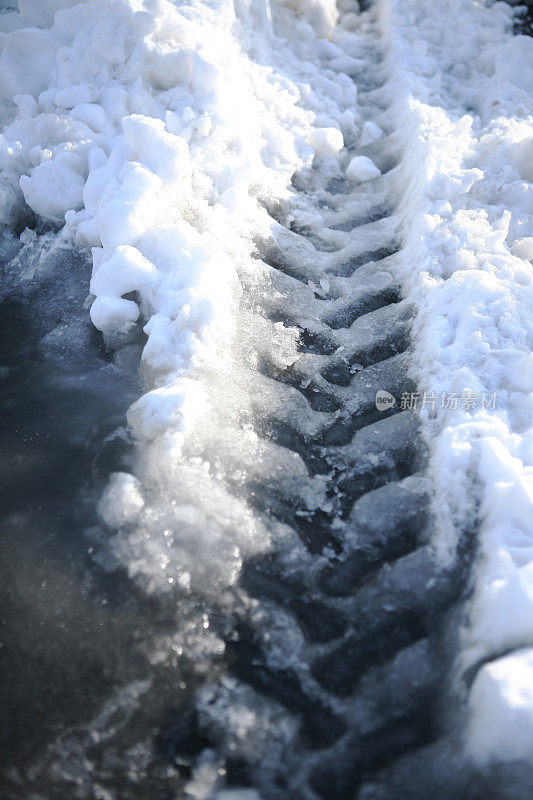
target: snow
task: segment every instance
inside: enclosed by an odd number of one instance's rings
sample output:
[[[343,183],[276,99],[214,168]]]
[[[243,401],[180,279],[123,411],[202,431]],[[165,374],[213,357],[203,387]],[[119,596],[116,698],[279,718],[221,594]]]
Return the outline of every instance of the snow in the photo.
[[[95,103],[83,102],[75,104],[70,113],[71,118],[85,123],[88,127],[97,132],[104,130],[109,121],[103,107]]]
[[[101,245],[110,252],[115,248],[126,244],[135,245],[141,236],[154,227],[164,213],[162,192],[164,183],[159,176],[140,163],[126,160],[116,176],[106,182],[98,202],[94,220]]]
[[[129,245],[123,245],[116,248],[110,259],[102,263],[93,275],[90,286],[91,292],[96,296],[101,294],[122,295],[155,284],[158,279],[158,272],[154,265],[135,248]]]
[[[317,154],[328,156],[334,156],[343,149],[344,143],[342,132],[335,128],[314,129],[308,136],[307,139],[308,144],[312,147]]]
[[[138,517],[144,506],[141,483],[131,473],[117,472],[111,474],[109,482],[99,504],[99,510],[105,523],[113,529],[117,529],[127,524],[133,523]]]
[[[514,164],[522,178],[528,182],[533,182],[533,137],[530,137],[519,142],[511,148],[512,158]],[[532,57],[532,64],[533,62],[533,55]]]
[[[121,324],[136,321],[139,315],[139,308],[135,302],[128,300],[119,301],[122,295],[154,286],[159,281],[159,273],[155,266],[135,248],[129,245],[122,245],[117,247],[110,258],[99,265],[91,280],[90,289],[91,293],[95,295],[96,299],[91,308],[91,318],[95,327],[103,331]]]
[[[191,175],[191,168],[188,143],[182,137],[166,132],[164,122],[137,115],[130,115],[122,120],[122,126],[126,141],[134,158],[146,166],[166,182],[183,181],[190,181]]]
[[[93,85],[77,85],[67,87],[55,92],[53,101],[55,105],[60,108],[71,109],[78,105],[88,103],[92,103],[99,97],[99,90]]]
[[[296,14],[308,22],[314,30],[319,36],[326,36],[332,32],[337,21],[338,17],[338,13],[335,0],[290,0],[287,4]]]
[[[356,156],[350,161],[346,170],[346,176],[351,180],[358,182],[366,182],[375,179],[381,175],[379,168],[375,165],[371,159],[365,156]]]
[[[52,25],[55,13],[59,10],[67,8],[76,4],[77,0],[18,0],[18,7],[19,11],[28,24],[40,27],[48,27]]]
[[[48,86],[50,73],[56,58],[57,46],[53,38],[48,32],[32,28],[23,28],[6,34],[1,43],[0,68],[0,97],[11,99],[13,95],[18,94],[36,95]],[[31,52],[32,59],[32,68],[28,70],[28,56]]]
[[[518,240],[514,245],[512,249],[514,255],[526,261],[533,261],[533,237],[525,237],[525,238]]]
[[[152,436],[156,430],[193,429],[183,416],[202,406],[197,388],[193,392],[194,402],[188,403],[189,371],[215,362],[232,341],[238,283],[235,262],[251,261],[251,246],[242,247],[240,225],[247,236],[251,226],[265,226],[264,214],[254,195],[282,197],[293,172],[316,157],[336,159],[344,146],[343,130],[352,131],[356,120],[350,109],[354,96],[341,73],[324,79],[313,50],[333,28],[338,15],[333,1],[294,2],[275,10],[283,24],[296,30],[295,52],[304,44],[310,60],[299,75],[300,51],[285,60],[295,77],[279,77],[246,56],[234,32],[246,39],[254,24],[271,25],[254,7],[243,6],[240,19],[229,2],[215,11],[199,1],[192,16],[166,0],[155,2],[95,0],[79,4],[57,0],[42,3],[26,0],[19,5],[16,29],[1,38],[2,91],[6,100],[0,152],[4,186],[0,194],[0,220],[9,223],[24,213],[24,204],[42,218],[56,224],[67,221],[61,236],[93,251],[92,321],[110,339],[141,318],[148,336],[143,362],[153,390],[131,415],[137,436]],[[311,111],[297,105],[309,89],[306,82],[310,68],[319,88],[307,98]],[[275,59],[269,36],[261,33],[261,45]],[[330,61],[347,56],[339,47],[331,45]],[[137,299],[123,297],[136,291]]]
[[[374,122],[372,120],[368,120],[363,124],[361,140],[359,145],[364,146],[370,143],[377,141],[382,138],[383,138],[384,134],[383,130]]]
[[[478,761],[486,762],[491,759],[504,760],[525,759],[530,760],[533,756],[533,743],[531,735],[533,724],[533,649],[523,648],[483,666],[475,680],[470,695],[470,709],[471,713],[469,739],[473,757]]]
[[[141,330],[146,336],[140,367],[143,390],[128,411],[127,422],[138,447],[132,474],[113,474],[98,507],[104,531],[93,558],[105,570],[121,569],[146,593],[177,593],[219,598],[236,583],[245,556],[267,550],[273,532],[243,500],[242,486],[249,480],[267,480],[284,472],[304,511],[324,502],[324,479],[310,476],[300,457],[261,441],[251,423],[253,406],[269,400],[257,376],[257,360],[265,355],[282,369],[297,358],[297,329],[264,318],[246,299],[269,285],[269,267],[257,258],[257,241],[279,235],[278,226],[266,211],[291,200],[291,176],[316,165],[324,175],[341,175],[345,141],[359,138],[361,121],[354,84],[341,69],[357,70],[365,60],[353,60],[351,35],[337,43],[328,38],[338,16],[334,2],[209,2],[194,0],[189,6],[162,0],[92,0],[88,2],[28,2],[3,26],[0,125],[0,224],[19,225],[53,226],[62,245],[92,253],[92,277],[88,289],[87,312],[109,348],[118,348],[111,369]],[[206,670],[225,645],[202,624],[200,601],[184,608],[176,631]],[[154,647],[154,654],[175,647],[175,640]],[[327,278],[316,278],[328,292]]]
[[[533,40],[530,36],[519,35],[498,46],[495,62],[495,75],[498,79],[512,84],[529,93],[533,92]]]
[[[68,166],[57,162],[46,161],[36,166],[31,172],[29,176],[23,175],[20,180],[20,184],[26,203],[38,214],[44,218],[57,222],[62,222],[67,211],[81,207],[84,182],[80,175]]]
[[[90,316],[93,323],[96,328],[101,331],[118,332],[126,330],[128,325],[137,321],[139,314],[139,306],[133,301],[106,294],[95,298],[90,310]]]
[[[403,155],[387,186],[400,201],[394,220],[404,247],[394,262],[406,299],[418,306],[414,344],[421,393],[456,394],[457,406],[422,414],[431,452],[429,470],[435,484],[435,548],[443,561],[453,559],[460,531],[477,531],[480,551],[461,667],[486,659],[471,689],[468,746],[475,759],[529,757],[533,699],[530,691],[533,636],[533,430],[532,426],[533,248],[533,39],[511,36],[509,8],[455,0],[441,6],[428,0],[378,0],[377,11],[387,53],[382,67],[390,79],[383,91],[390,108],[365,121],[352,78],[370,66],[357,15],[347,12],[336,29],[338,13],[334,0],[194,1],[184,7],[166,0],[19,0],[19,11],[0,16],[0,224],[14,226],[34,212],[44,223],[62,227],[60,241],[93,251],[90,318],[111,345],[139,324],[147,337],[140,366],[146,392],[129,409],[128,422],[139,445],[138,474],[114,473],[98,508],[103,521],[115,533],[98,557],[105,569],[122,568],[148,592],[198,591],[219,596],[237,580],[244,553],[262,552],[273,535],[238,496],[224,490],[226,480],[241,488],[246,481],[283,472],[297,483],[307,509],[321,505],[324,489],[294,453],[281,455],[259,441],[250,420],[265,391],[252,372],[265,352],[280,370],[297,359],[297,331],[267,320],[246,304],[247,291],[269,291],[268,271],[255,256],[255,240],[278,238],[292,255],[289,242],[264,209],[291,203],[291,176],[319,165],[323,178],[345,176],[370,192],[382,171],[358,147],[386,148],[386,131],[393,131]],[[329,291],[317,250],[294,247],[296,264],[318,259],[313,286]],[[494,407],[466,407],[460,400],[468,392],[497,397]],[[217,655],[223,645],[210,632],[209,645]],[[343,142],[358,143],[346,154]]]
[[[533,231],[531,152],[533,109],[529,74],[533,64],[533,40],[510,36],[511,9],[500,2],[492,7],[456,0],[441,10],[429,1],[395,0],[380,3],[381,25],[390,49],[388,65],[393,77],[390,125],[399,131],[404,151],[398,178],[404,198],[401,208],[404,244],[400,266],[406,297],[416,303],[419,310],[414,332],[420,391],[455,397],[457,404],[422,414],[431,451],[430,472],[437,490],[433,508],[436,528],[435,547],[443,561],[453,560],[456,546],[477,535],[480,555],[474,571],[475,589],[462,639],[461,671],[489,659],[479,673],[470,696],[471,721],[467,733],[467,748],[479,762],[530,757],[525,731],[531,733],[533,699],[525,684],[531,680],[531,654],[526,649],[501,657],[500,653],[533,644],[533,450],[533,377],[531,355],[533,328],[533,280],[529,244]],[[470,394],[478,398],[475,407],[461,400]],[[446,24],[450,17],[463,20],[460,27]],[[480,400],[494,396],[493,405]]]

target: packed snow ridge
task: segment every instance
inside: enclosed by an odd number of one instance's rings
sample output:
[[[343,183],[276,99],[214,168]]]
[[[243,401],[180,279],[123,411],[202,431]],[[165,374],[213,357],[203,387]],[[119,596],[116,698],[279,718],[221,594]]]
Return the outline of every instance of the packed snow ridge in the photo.
[[[264,207],[291,199],[290,180],[295,171],[312,164],[334,175],[345,140],[377,141],[395,129],[402,142],[402,250],[397,260],[405,297],[419,307],[414,334],[420,393],[437,401],[421,410],[432,452],[431,469],[435,485],[436,548],[443,559],[450,558],[461,531],[479,535],[480,558],[470,616],[464,632],[463,669],[485,659],[471,690],[468,746],[475,759],[533,757],[533,698],[529,688],[533,657],[533,456],[531,339],[533,335],[533,39],[511,36],[511,10],[506,5],[459,0],[439,5],[426,0],[378,0],[376,12],[386,48],[391,108],[365,123],[350,75],[362,69],[355,3],[343,2],[341,24],[333,0],[239,0],[175,2],[168,0],[19,0],[18,8],[0,15],[0,222],[11,229],[32,212],[64,241],[93,251],[90,318],[112,346],[125,341],[140,320],[148,337],[141,364],[148,391],[129,409],[129,423],[142,448],[152,447],[152,482],[167,472],[170,487],[183,447],[214,402],[206,388],[213,376],[228,374],[244,275],[249,284],[260,264],[252,258],[254,237],[277,233]],[[150,514],[138,478],[115,475],[102,502],[102,517],[115,528]],[[348,164],[347,178],[364,184],[381,173],[368,157],[356,154]],[[132,574],[148,570],[144,543],[130,565]],[[280,344],[291,354],[295,336],[280,329]],[[228,555],[228,582],[238,568],[238,556]],[[187,585],[189,571],[176,577]]]
[[[436,545],[443,558],[449,557],[458,543],[457,532],[463,531],[463,546],[480,548],[470,620],[463,634],[462,669],[488,660],[476,676],[470,696],[471,715],[467,746],[478,760],[532,757],[533,706],[529,692],[522,690],[531,674],[533,635],[533,453],[532,402],[533,376],[533,272],[532,268],[533,196],[531,161],[533,144],[533,39],[511,36],[511,9],[503,3],[487,4],[456,0],[440,8],[429,2],[382,2],[383,31],[390,45],[389,63],[396,80],[393,116],[404,141],[403,167],[406,171],[405,232],[402,271],[407,294],[420,308],[415,330],[421,397],[439,399],[426,405],[426,431],[432,447],[431,471],[436,489],[434,508],[437,524]],[[445,408],[432,413],[443,395]],[[448,19],[462,20],[452,30]],[[500,659],[499,654],[512,650],[513,654]]]

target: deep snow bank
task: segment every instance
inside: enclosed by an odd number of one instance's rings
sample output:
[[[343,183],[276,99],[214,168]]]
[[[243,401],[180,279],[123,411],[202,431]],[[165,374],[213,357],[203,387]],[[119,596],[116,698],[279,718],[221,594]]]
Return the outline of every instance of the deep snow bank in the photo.
[[[467,747],[478,759],[532,757],[533,704],[530,692],[522,690],[530,674],[533,639],[533,401],[533,359],[531,352],[533,329],[533,194],[531,164],[533,141],[533,39],[510,36],[511,8],[499,2],[489,8],[469,0],[456,0],[441,7],[428,1],[383,0],[380,5],[382,28],[391,48],[388,63],[392,74],[393,116],[405,144],[403,167],[406,195],[403,204],[405,245],[402,270],[407,296],[416,301],[419,311],[415,333],[416,351],[420,367],[420,406],[427,392],[423,413],[432,448],[431,469],[437,490],[434,508],[437,522],[436,545],[444,559],[453,557],[458,531],[466,532],[461,547],[473,547],[479,521],[480,560],[475,577],[475,592],[464,642],[463,668],[521,646],[515,654],[482,667],[470,693],[471,721]],[[450,19],[461,21],[450,27]]]

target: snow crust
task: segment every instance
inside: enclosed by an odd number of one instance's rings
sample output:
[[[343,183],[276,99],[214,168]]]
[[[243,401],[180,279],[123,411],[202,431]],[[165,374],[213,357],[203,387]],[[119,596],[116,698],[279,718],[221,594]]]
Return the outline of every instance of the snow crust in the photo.
[[[480,555],[475,576],[475,591],[463,640],[462,669],[488,658],[496,659],[482,667],[471,692],[472,721],[468,731],[468,747],[477,760],[529,758],[533,704],[530,688],[531,650],[521,649],[501,659],[498,654],[533,643],[533,360],[533,275],[529,240],[533,231],[533,194],[531,166],[533,40],[510,35],[512,10],[501,2],[492,6],[455,0],[442,8],[426,0],[383,0],[380,5],[381,27],[390,47],[389,64],[393,102],[391,114],[405,147],[401,168],[406,189],[402,211],[405,220],[402,271],[407,297],[415,301],[419,310],[415,331],[421,393],[454,393],[458,406],[422,412],[432,453],[430,469],[437,489],[434,510],[437,523],[436,547],[444,560],[452,559],[456,546],[475,548],[477,536]],[[476,408],[460,400],[473,394],[479,399]],[[480,402],[496,393],[494,407]],[[462,20],[451,28],[448,19]],[[465,532],[458,543],[457,531]]]

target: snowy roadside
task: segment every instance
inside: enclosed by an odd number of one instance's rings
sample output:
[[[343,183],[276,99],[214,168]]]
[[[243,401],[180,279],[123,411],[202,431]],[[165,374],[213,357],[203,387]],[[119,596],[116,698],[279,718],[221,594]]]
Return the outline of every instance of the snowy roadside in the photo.
[[[270,532],[254,512],[224,489],[225,469],[237,483],[247,470],[286,471],[288,486],[296,485],[307,472],[290,453],[283,462],[276,451],[257,454],[257,435],[237,419],[251,389],[233,362],[237,323],[281,360],[295,358],[297,332],[252,316],[238,319],[242,280],[265,286],[267,268],[255,255],[254,237],[270,237],[273,220],[264,209],[288,198],[291,175],[318,156],[334,170],[344,137],[357,131],[354,88],[344,69],[353,65],[340,48],[323,38],[336,18],[332,3],[275,5],[279,34],[274,37],[265,2],[197,2],[188,6],[161,0],[98,0],[77,4],[71,0],[20,0],[19,11],[0,15],[0,124],[0,220],[9,230],[22,228],[23,251],[38,252],[50,239],[72,250],[92,248],[93,278],[87,289],[91,317],[112,348],[126,349],[136,326],[144,326],[148,336],[140,366],[147,392],[130,408],[128,420],[138,443],[138,474],[113,474],[99,505],[103,531],[87,532],[91,560],[103,571],[123,570],[141,593],[164,595],[174,609],[169,635],[150,628],[140,646],[153,672],[166,663],[173,672],[183,653],[203,675],[224,650],[224,642],[210,626],[208,614],[215,602],[228,606],[237,602],[227,590],[237,582],[244,555],[266,549]],[[76,734],[50,742],[49,758],[61,778],[71,773],[70,745]],[[135,707],[139,688],[132,684],[110,701]],[[189,796],[203,797],[204,787],[190,786]],[[340,62],[323,75],[322,59],[331,62]],[[91,788],[95,777],[90,769],[83,779]],[[98,708],[92,725],[98,732],[101,723]],[[208,776],[218,786],[218,770]]]
[[[343,51],[321,37],[331,29],[337,16],[333,3],[316,3],[276,8],[278,27],[286,37],[274,36],[264,2],[197,3],[183,8],[167,0],[100,0],[77,4],[70,0],[20,0],[19,9],[0,16],[1,56],[0,220],[8,226],[18,225],[31,208],[44,228],[60,229],[57,242],[92,250],[91,319],[112,347],[124,345],[139,323],[148,337],[140,364],[147,392],[131,407],[127,418],[137,440],[148,444],[156,474],[155,483],[171,473],[189,433],[222,401],[209,398],[205,383],[235,384],[230,362],[243,273],[260,280],[253,239],[260,234],[269,237],[272,220],[263,207],[288,198],[291,175],[318,155],[331,161],[344,144],[340,129],[353,134],[355,93],[343,59],[327,77],[321,75],[321,57],[343,57]],[[100,509],[111,529],[137,520],[143,507],[136,480],[122,476],[114,479]],[[33,229],[21,234],[27,247],[40,247]],[[286,339],[294,350],[295,332]]]
[[[141,319],[148,337],[141,364],[149,392],[130,410],[129,421],[138,439],[151,440],[170,430],[183,439],[205,411],[207,400],[197,376],[203,370],[221,369],[232,340],[236,304],[239,296],[238,270],[248,268],[253,247],[251,238],[267,224],[262,204],[285,199],[291,175],[318,153],[331,156],[343,147],[339,127],[350,133],[354,129],[353,88],[340,63],[337,75],[318,78],[319,65],[312,63],[311,51],[336,21],[333,3],[301,5],[295,40],[300,43],[282,59],[293,80],[272,69],[273,47],[287,43],[272,35],[270,21],[261,2],[218,4],[197,3],[181,10],[166,0],[75,3],[64,0],[21,0],[19,12],[8,12],[0,18],[2,35],[1,78],[2,111],[0,221],[11,226],[28,207],[47,224],[58,227],[66,220],[61,239],[92,250],[93,266],[91,318],[110,343],[127,341],[128,331]],[[291,36],[292,14],[281,6],[279,13]],[[302,92],[308,92],[307,112],[298,105]],[[330,44],[330,59],[343,52]],[[300,68],[297,57],[310,59]],[[137,291],[137,301],[126,296]],[[243,51],[244,44],[257,62]],[[313,91],[306,82],[316,80]]]
[[[231,342],[237,282],[233,261],[238,261],[239,235],[229,218],[255,215],[255,204],[247,199],[251,181],[269,191],[280,175],[284,184],[301,157],[293,146],[302,136],[287,137],[284,128],[297,129],[306,124],[305,115],[288,108],[286,121],[276,108],[276,87],[270,88],[264,71],[254,70],[241,54],[231,31],[236,22],[230,3],[216,10],[201,4],[184,16],[171,3],[155,1],[146,3],[20,2],[21,14],[6,14],[0,21],[6,34],[2,44],[2,94],[17,103],[17,115],[9,101],[4,111],[2,147],[4,185],[2,219],[12,221],[23,198],[36,215],[57,226],[67,217],[62,238],[93,249],[92,320],[110,341],[124,340],[140,316],[149,323],[142,365],[150,392],[131,410],[130,421],[138,438],[152,439],[171,428],[185,435],[205,409],[205,397],[191,372],[215,365]],[[272,94],[272,112],[256,100],[251,86],[256,80],[267,97]],[[267,169],[260,154],[264,142],[278,169]],[[40,55],[29,71],[26,60],[35,52]],[[122,297],[138,291],[138,302]]]
[[[420,394],[418,402],[431,446],[430,468],[437,494],[434,503],[437,549],[443,559],[451,559],[456,551],[478,550],[480,559],[475,569],[473,598],[463,636],[461,671],[483,663],[470,690],[470,720],[466,746],[479,761],[532,757],[533,570],[532,531],[533,489],[533,359],[531,351],[533,328],[533,198],[531,185],[533,149],[533,39],[510,35],[511,9],[501,2],[491,6],[460,0],[444,5],[406,0],[383,0],[379,5],[382,30],[390,48],[388,62],[393,120],[404,142],[404,243],[400,266],[407,298],[414,300],[419,308],[414,335]]]

